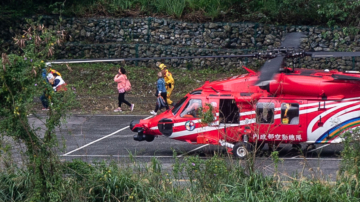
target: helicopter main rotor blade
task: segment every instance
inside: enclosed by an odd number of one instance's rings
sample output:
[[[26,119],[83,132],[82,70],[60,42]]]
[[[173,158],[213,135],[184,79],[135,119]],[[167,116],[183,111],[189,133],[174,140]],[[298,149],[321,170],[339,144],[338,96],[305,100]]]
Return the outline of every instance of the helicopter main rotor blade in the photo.
[[[307,36],[303,33],[299,32],[294,32],[292,33],[288,33],[285,37],[285,38],[281,43],[281,47],[288,47],[299,48],[301,43],[301,39]]]
[[[142,58],[114,58],[94,59],[75,59],[65,60],[67,59],[61,60],[57,60],[51,61],[48,63],[55,64],[74,63],[86,63],[105,62],[115,62],[130,61],[134,61],[153,60],[157,60],[176,59],[185,59],[204,58],[234,58],[251,57],[255,57],[258,55],[254,54],[247,54],[245,55],[228,55],[208,56],[192,56],[172,57],[162,57]]]
[[[313,57],[318,58],[323,57],[321,58],[332,57],[355,57],[360,56],[360,52],[306,52],[305,55],[309,55]]]
[[[260,73],[260,77],[258,81],[257,81],[255,85],[259,86],[263,86],[267,85],[274,76],[274,75],[278,73],[279,70],[282,66],[283,61],[285,57],[286,56],[278,56],[274,58],[266,61],[264,65],[261,68]]]
[[[347,75],[333,74],[332,77],[336,80],[354,80],[359,81],[360,79],[359,77],[355,77],[351,75]]]

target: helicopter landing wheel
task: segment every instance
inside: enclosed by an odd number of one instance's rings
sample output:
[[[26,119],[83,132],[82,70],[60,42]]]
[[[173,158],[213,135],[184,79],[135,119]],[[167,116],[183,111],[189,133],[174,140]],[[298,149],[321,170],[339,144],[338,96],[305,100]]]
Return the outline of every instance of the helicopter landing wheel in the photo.
[[[235,144],[232,151],[233,155],[238,158],[243,159],[247,158],[252,151],[253,153],[254,147],[252,144],[244,142],[239,142]]]
[[[316,149],[316,148],[315,144],[308,144],[306,148],[306,150],[307,152],[312,150],[315,149]]]
[[[145,140],[148,142],[152,142],[155,138],[155,136],[153,135],[145,135]]]

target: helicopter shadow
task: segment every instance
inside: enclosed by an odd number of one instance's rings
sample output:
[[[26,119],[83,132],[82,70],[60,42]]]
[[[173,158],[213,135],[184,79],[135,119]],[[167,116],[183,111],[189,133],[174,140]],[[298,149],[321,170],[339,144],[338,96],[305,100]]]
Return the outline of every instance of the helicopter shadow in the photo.
[[[319,144],[314,148],[309,150],[306,148],[308,144],[301,144],[301,148],[293,148],[292,145],[286,144],[280,144],[276,149],[280,158],[341,158],[341,152],[343,149],[343,144],[333,144],[327,145]],[[209,158],[216,156],[223,157],[232,157],[233,155],[227,152],[225,147],[214,145],[208,145],[208,146],[190,153],[185,154],[189,156],[194,156],[199,155],[197,156]],[[262,157],[266,158],[271,156],[271,152],[266,144],[262,149],[258,149],[256,153],[256,157]],[[184,152],[179,151],[180,154]]]

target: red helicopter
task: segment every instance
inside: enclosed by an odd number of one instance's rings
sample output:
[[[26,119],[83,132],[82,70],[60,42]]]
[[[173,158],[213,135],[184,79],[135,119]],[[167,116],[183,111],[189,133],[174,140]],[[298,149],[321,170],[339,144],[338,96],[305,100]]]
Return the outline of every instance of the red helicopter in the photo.
[[[351,57],[360,56],[360,52],[306,52],[300,49],[301,40],[306,35],[296,32],[286,35],[279,48],[253,54],[241,55],[195,56],[140,58],[125,58],[62,60],[48,62],[51,64],[72,63],[117,62],[147,60],[154,60],[204,58],[235,58],[252,57],[268,59],[258,73],[244,67],[249,73],[213,82],[207,82],[202,86],[184,96],[174,107],[154,117],[144,120],[135,120],[130,123],[130,129],[137,133],[133,140],[150,142],[160,135],[164,135],[172,139],[184,141],[193,144],[211,144],[224,146],[237,157],[244,158],[258,146],[261,148],[264,144],[275,145],[282,143],[292,144],[297,147],[302,143],[308,143],[309,145],[327,143],[339,143],[343,141],[342,133],[360,125],[360,72],[353,71],[299,69],[285,67],[284,62],[285,58],[292,58],[308,56],[315,57]],[[209,123],[201,123],[201,112],[208,108],[212,108],[213,120]]]
[[[299,69],[284,67],[284,58],[311,56],[316,57],[331,57],[360,56],[360,52],[305,52],[299,49],[301,40],[305,36],[301,33],[289,33],[281,44],[283,48],[275,49],[251,55],[237,55],[237,57],[260,57],[268,59],[258,73],[244,67],[249,73],[213,82],[207,82],[202,86],[184,96],[174,107],[154,117],[144,120],[135,120],[130,123],[130,129],[137,133],[133,139],[137,141],[153,141],[156,136],[164,135],[172,139],[184,141],[194,144],[211,144],[224,146],[237,157],[244,158],[255,149],[256,145],[262,146],[265,142],[274,145],[285,143],[297,146],[301,143],[315,144],[330,143],[339,143],[343,141],[342,133],[360,125],[360,72],[354,71]],[[213,120],[209,123],[202,123],[199,111],[207,108],[212,108]]]

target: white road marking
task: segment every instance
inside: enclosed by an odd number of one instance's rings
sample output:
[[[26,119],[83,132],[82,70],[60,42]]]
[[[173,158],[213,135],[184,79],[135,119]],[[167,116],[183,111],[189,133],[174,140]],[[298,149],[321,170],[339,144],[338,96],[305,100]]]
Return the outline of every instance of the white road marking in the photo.
[[[313,149],[307,152],[312,152],[320,149],[326,147],[330,145],[331,144],[326,144],[324,145],[323,145],[317,148]],[[293,159],[298,157],[301,155],[296,155],[298,156],[290,157]]]
[[[60,157],[109,157],[126,158],[130,158],[130,155],[69,155],[63,156],[65,155],[60,155]],[[333,161],[340,161],[344,159],[339,158],[306,158],[306,160],[314,160]],[[173,156],[154,156],[148,155],[140,156],[142,155],[138,155],[134,156],[131,157],[135,158],[154,158],[152,157],[161,158],[173,158]],[[303,159],[295,158],[281,158],[279,159],[286,160],[301,160]],[[258,157],[256,158],[260,160],[265,159],[270,159],[267,157]],[[203,159],[209,159],[213,157],[211,157],[199,157]],[[183,154],[178,156],[176,157],[179,158],[184,157]],[[272,165],[268,165],[263,168],[263,169],[267,169],[266,167],[270,166]],[[203,146],[205,146],[204,144]]]
[[[67,155],[79,150],[84,148],[97,142],[113,135],[130,127],[128,126],[127,126],[112,133],[103,137],[91,142],[78,148],[67,153],[61,156],[67,156]]]
[[[74,152],[84,148],[95,143],[100,141],[113,135],[118,133],[119,132],[124,130],[130,127],[128,126],[127,126],[112,133],[103,137],[89,143],[80,147],[65,154],[61,155],[62,156],[66,156]],[[148,119],[154,116],[150,116],[144,119]]]
[[[113,138],[116,138],[114,137],[119,138],[127,138],[135,136],[133,135],[135,134],[127,135],[122,135],[118,134],[120,135],[114,135]]]
[[[279,159],[288,160],[304,160],[302,159],[311,160],[319,160],[334,161],[340,161],[344,159],[340,158],[306,158],[308,157],[302,158],[296,158],[293,157],[289,158],[281,158]]]
[[[207,146],[210,144],[206,144],[204,145],[203,145],[199,147],[189,151],[190,152],[187,152],[183,154],[176,156],[178,157],[182,157],[182,156],[197,150]]]

